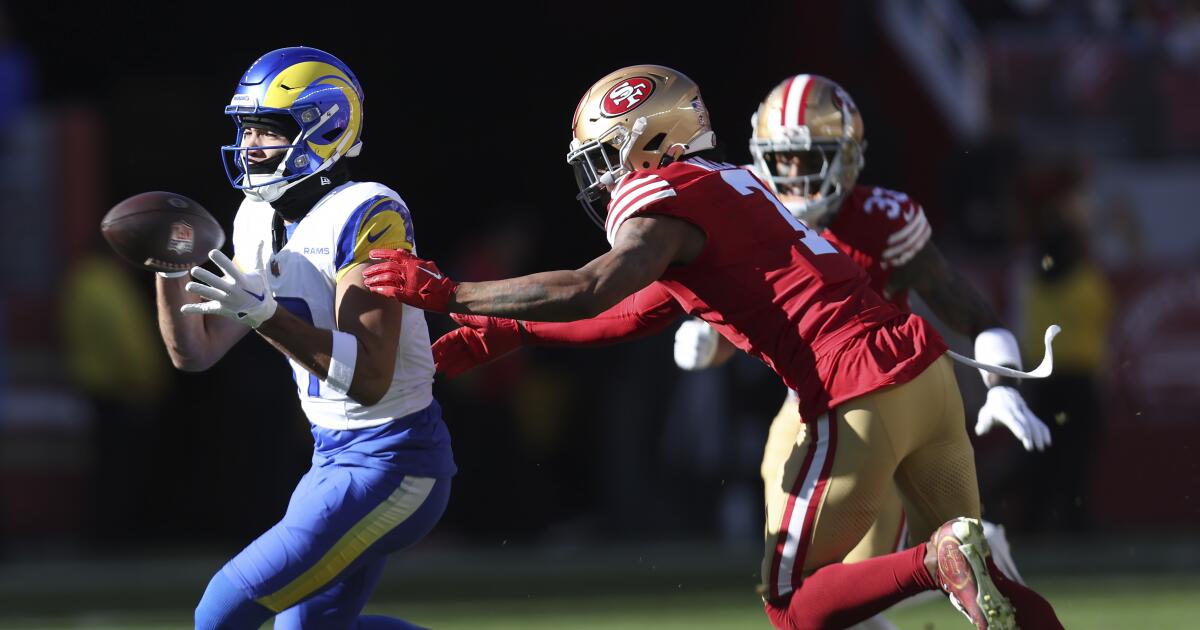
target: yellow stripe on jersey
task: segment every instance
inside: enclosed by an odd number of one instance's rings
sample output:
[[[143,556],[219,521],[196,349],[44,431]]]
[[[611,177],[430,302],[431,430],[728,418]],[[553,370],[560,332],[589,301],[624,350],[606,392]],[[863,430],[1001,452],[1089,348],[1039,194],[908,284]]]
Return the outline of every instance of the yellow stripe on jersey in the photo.
[[[408,210],[400,201],[389,197],[377,196],[360,205],[349,218],[339,241],[336,262],[337,275],[336,280],[340,281],[345,274],[356,266],[369,262],[369,252],[374,249],[401,249],[412,251],[413,245],[409,227]]]
[[[316,564],[279,590],[256,600],[260,604],[277,613],[287,609],[309,596],[323,589],[368,548],[411,516],[424,502],[434,487],[436,478],[406,476],[399,487],[385,500],[356,524],[327,551]]]

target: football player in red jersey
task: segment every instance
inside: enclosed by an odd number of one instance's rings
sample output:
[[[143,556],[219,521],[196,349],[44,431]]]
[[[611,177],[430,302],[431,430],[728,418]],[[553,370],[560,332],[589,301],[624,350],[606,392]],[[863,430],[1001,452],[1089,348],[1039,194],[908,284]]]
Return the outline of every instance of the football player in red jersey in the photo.
[[[990,364],[1021,368],[1016,339],[1002,324],[984,298],[946,261],[931,240],[931,229],[920,205],[904,193],[881,188],[855,185],[864,160],[863,122],[852,99],[838,84],[822,76],[802,74],[785,79],[766,96],[752,119],[753,135],[749,143],[756,171],[794,215],[861,265],[867,272],[873,289],[905,311],[910,310],[908,291],[914,288],[938,317],[956,331],[975,338],[976,359]],[[1050,442],[1050,430],[1028,408],[1012,381],[981,370],[990,392],[978,415],[975,431],[982,436],[998,422],[1005,425],[1028,450],[1043,450]],[[803,426],[791,395],[773,420],[761,468],[769,505],[782,499],[778,479],[785,471],[784,463]],[[676,330],[675,361],[682,368],[692,370],[719,364],[733,354],[735,348],[702,320],[691,319]],[[893,551],[905,524],[901,497],[896,492],[882,500],[879,519],[866,538],[845,559],[852,561]],[[1009,577],[1020,579],[1008,551],[1002,528],[983,523],[997,564]],[[930,524],[916,524],[915,531],[926,532]],[[769,550],[764,566],[771,562]]]
[[[841,87],[825,77],[803,74],[787,78],[769,93],[751,121],[755,131],[750,143],[755,169],[793,214],[861,265],[867,272],[873,289],[904,310],[909,310],[908,291],[914,288],[939,318],[956,331],[975,338],[976,359],[987,363],[1019,368],[1021,362],[1015,337],[1006,329],[983,297],[946,261],[930,239],[931,229],[920,205],[903,193],[876,187],[854,186],[863,163],[863,123],[854,103]],[[1010,382],[984,370],[983,377],[990,391],[976,423],[976,433],[983,435],[997,422],[1009,428],[1028,450],[1042,450],[1051,443],[1049,429],[1030,411]],[[677,354],[681,367],[701,367],[710,353],[716,358],[733,351],[728,342],[713,352],[711,343],[699,338],[694,348],[684,345]]]
[[[755,133],[750,143],[756,171],[789,210],[866,269],[873,288],[903,310],[910,310],[907,291],[915,287],[939,316],[957,331],[976,337],[976,358],[990,364],[1021,367],[1016,343],[984,299],[944,259],[930,239],[931,230],[920,205],[905,194],[876,187],[855,186],[863,161],[863,124],[853,100],[833,81],[816,75],[796,75],[777,85],[760,105],[751,123]],[[444,336],[434,347],[439,371],[453,376],[523,345],[599,345],[639,337],[677,319],[684,311],[665,291],[660,296],[639,292],[639,308],[620,316],[614,313],[587,321],[586,326],[460,317],[465,326]],[[983,370],[984,380],[992,389],[977,418],[976,433],[984,434],[997,422],[1005,424],[1029,451],[1049,445],[1049,430],[1026,406],[1010,381]],[[773,421],[761,468],[769,506],[786,500],[787,492],[779,477],[785,473],[784,462],[804,428],[794,396],[789,396]],[[737,349],[701,319],[690,319],[676,331],[675,360],[681,368],[693,370],[720,364]],[[897,491],[881,498],[878,520],[866,536],[844,559],[851,562],[887,553],[907,546],[902,499]],[[983,523],[995,561],[1007,576],[1021,581],[1000,526]],[[764,559],[764,572],[774,564],[774,547],[768,546]],[[876,619],[872,628],[892,628],[885,620]],[[929,527],[916,527],[922,540]],[[775,522],[774,531],[786,528]]]
[[[493,282],[455,283],[430,262],[400,250],[379,250],[372,257],[386,260],[365,271],[371,290],[429,310],[548,322],[569,322],[599,315],[638,322],[639,302],[665,295],[718,330],[738,348],[764,361],[799,395],[799,410],[807,429],[786,460],[788,492],[779,520],[788,528],[767,535],[779,559],[763,575],[767,614],[778,627],[842,627],[857,623],[916,593],[941,587],[979,628],[1060,627],[1047,601],[999,573],[991,562],[979,522],[979,502],[971,447],[965,431],[962,406],[944,342],[925,321],[892,305],[870,288],[868,275],[850,258],[797,219],[760,180],[744,169],[694,155],[716,144],[696,83],[676,71],[658,66],[632,66],[605,76],[587,92],[576,109],[569,162],[575,167],[585,207],[604,228],[613,249],[576,270],[553,271]],[[913,522],[932,523],[930,544],[849,564],[842,561],[876,520],[879,500],[894,482],[914,507]]]

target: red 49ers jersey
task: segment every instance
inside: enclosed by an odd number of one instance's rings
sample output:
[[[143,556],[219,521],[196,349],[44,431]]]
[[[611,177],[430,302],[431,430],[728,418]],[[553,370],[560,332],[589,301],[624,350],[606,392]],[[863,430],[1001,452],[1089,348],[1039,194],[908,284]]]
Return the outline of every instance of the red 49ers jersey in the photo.
[[[867,274],[852,259],[797,220],[752,172],[730,165],[694,158],[655,170],[635,172],[622,179],[612,193],[605,228],[611,244],[623,223],[633,216],[660,215],[686,220],[706,233],[703,251],[688,265],[670,267],[658,282],[690,313],[708,322],[733,344],[772,367],[788,387],[799,392],[801,416],[811,420],[842,402],[888,385],[907,382],[936,359],[947,348],[935,331],[917,316],[905,313],[870,289]]]
[[[869,277],[871,288],[905,311],[910,310],[907,289],[889,295],[885,290],[894,270],[904,265],[927,244],[931,236],[931,228],[920,205],[903,193],[877,187],[860,186],[853,189],[841,206],[830,224],[820,235],[849,256],[864,269]]]

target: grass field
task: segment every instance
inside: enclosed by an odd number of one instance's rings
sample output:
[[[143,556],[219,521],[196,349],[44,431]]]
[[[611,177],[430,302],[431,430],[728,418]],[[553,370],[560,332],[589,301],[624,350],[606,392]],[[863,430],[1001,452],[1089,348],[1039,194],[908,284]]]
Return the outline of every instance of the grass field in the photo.
[[[585,629],[598,630],[652,629],[656,630],[770,628],[752,593],[742,589],[722,587],[698,589],[679,588],[673,593],[612,595],[598,592],[590,596],[540,596],[533,594],[477,599],[466,593],[454,599],[444,591],[433,597],[404,604],[381,597],[367,612],[400,616],[432,629],[513,630]],[[1128,575],[1033,577],[1030,584],[1050,597],[1066,627],[1096,630],[1154,629],[1159,630],[1200,628],[1200,574]],[[149,630],[190,628],[190,610],[143,609],[136,612],[111,611],[99,605],[90,611],[11,617],[0,611],[0,628],[53,630],[73,628]],[[942,599],[901,607],[888,613],[887,617],[904,630],[969,629],[967,622]],[[606,577],[602,584],[612,585]]]

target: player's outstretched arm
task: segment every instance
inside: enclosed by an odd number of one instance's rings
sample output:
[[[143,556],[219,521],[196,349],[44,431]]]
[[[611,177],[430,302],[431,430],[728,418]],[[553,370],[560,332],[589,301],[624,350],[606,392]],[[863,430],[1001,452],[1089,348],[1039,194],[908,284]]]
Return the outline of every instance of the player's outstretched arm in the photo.
[[[475,367],[498,359],[525,345],[586,347],[607,345],[638,339],[663,330],[682,314],[683,310],[660,283],[652,283],[596,317],[572,322],[534,322],[475,315],[453,314],[452,318],[462,326],[445,334],[433,344],[433,353],[438,372],[452,378]]]
[[[546,272],[500,281],[458,284],[451,281],[433,264],[401,251],[374,251],[371,258],[386,259],[365,271],[367,286],[373,291],[424,309],[550,322],[572,321],[595,316],[661,277],[670,264],[690,262],[704,245],[704,235],[699,229],[683,221],[659,216],[632,217],[622,225],[611,250],[578,269]]]
[[[967,278],[946,260],[933,242],[929,241],[904,265],[896,268],[889,282],[889,289],[899,290],[908,289],[916,291],[933,312],[952,330],[973,338],[985,330],[1002,327],[1002,323],[989,303]]]
[[[627,219],[616,235],[612,249],[577,270],[550,271],[502,281],[462,284],[450,307],[457,312],[477,313],[548,322],[578,320],[596,316],[661,277],[670,264],[689,261],[699,253],[704,238],[697,228],[680,220],[658,216],[646,216]]]
[[[916,291],[936,315],[950,328],[975,339],[975,359],[983,362],[1017,368],[1022,366],[1016,339],[1002,324],[992,307],[967,278],[947,262],[931,240],[909,261],[894,272],[889,285],[894,288],[910,288]],[[1018,382],[981,370],[982,378],[989,389],[986,401],[980,409],[975,430],[980,435],[987,433],[997,423],[1005,425],[1028,451],[1043,450],[1052,443],[1049,428],[1029,409],[1016,387]]]
[[[196,317],[186,315],[179,310],[186,304],[198,304],[202,299],[184,290],[188,279],[187,275],[172,277],[156,274],[156,296],[157,316],[160,332],[172,364],[178,369],[191,372],[203,371],[215,364],[238,341],[249,331],[248,327],[226,318],[215,316]]]

